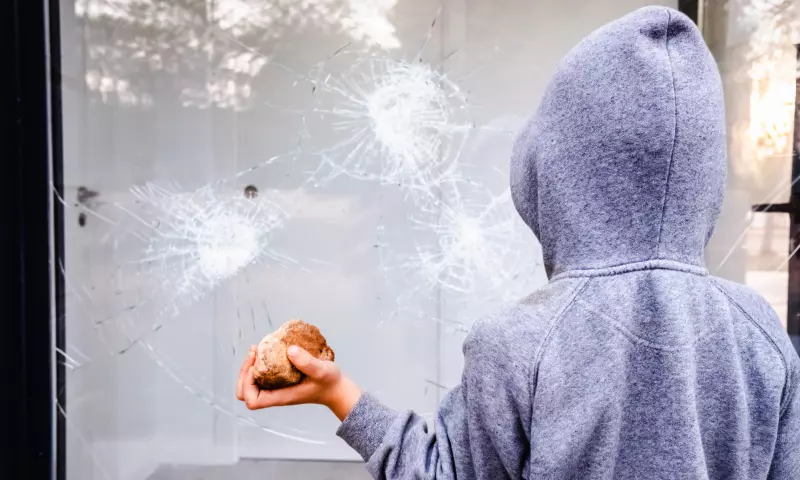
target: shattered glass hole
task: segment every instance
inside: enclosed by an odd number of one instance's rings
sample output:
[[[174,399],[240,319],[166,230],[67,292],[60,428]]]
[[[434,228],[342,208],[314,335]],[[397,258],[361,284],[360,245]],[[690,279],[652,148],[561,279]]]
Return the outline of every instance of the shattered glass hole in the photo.
[[[244,192],[244,196],[247,198],[253,198],[257,197],[259,192],[257,188],[253,185],[249,185],[245,187]]]

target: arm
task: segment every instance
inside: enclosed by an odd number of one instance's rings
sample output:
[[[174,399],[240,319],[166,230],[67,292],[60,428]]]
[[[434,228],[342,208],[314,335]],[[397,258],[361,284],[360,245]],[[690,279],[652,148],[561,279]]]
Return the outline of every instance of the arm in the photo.
[[[511,341],[501,327],[488,323],[477,323],[464,343],[465,364],[461,384],[446,395],[435,416],[433,431],[422,418],[412,412],[394,413],[369,396],[364,397],[345,420],[339,430],[339,435],[359,452],[366,461],[368,470],[378,479],[524,479],[529,450],[529,434],[531,397],[527,362],[521,365],[514,360]],[[379,435],[370,434],[377,430]]]
[[[250,378],[245,378],[242,397],[250,408],[306,403],[319,403],[329,407],[343,422],[337,433],[366,460],[369,472],[377,479],[522,479],[530,448],[528,433],[531,397],[527,362],[517,363],[503,330],[488,323],[477,325],[464,343],[465,366],[461,384],[446,396],[435,415],[432,430],[419,415],[409,411],[398,413],[386,407],[369,394],[361,394],[357,386],[341,374],[333,363],[319,361],[302,351],[290,353],[290,360],[309,377],[307,381],[297,386],[271,392],[259,391]]]
[[[789,382],[787,386],[787,394],[782,406],[777,438],[771,467],[768,478],[773,479],[779,479],[800,478],[800,360],[795,356],[789,364],[790,369]]]

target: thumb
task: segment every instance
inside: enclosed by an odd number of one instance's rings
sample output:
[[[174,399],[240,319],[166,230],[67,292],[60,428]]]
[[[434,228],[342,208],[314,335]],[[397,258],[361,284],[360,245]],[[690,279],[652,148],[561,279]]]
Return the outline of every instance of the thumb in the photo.
[[[296,368],[311,379],[318,379],[324,376],[324,364],[318,359],[314,357],[307,351],[297,346],[290,346],[287,351],[288,358]]]

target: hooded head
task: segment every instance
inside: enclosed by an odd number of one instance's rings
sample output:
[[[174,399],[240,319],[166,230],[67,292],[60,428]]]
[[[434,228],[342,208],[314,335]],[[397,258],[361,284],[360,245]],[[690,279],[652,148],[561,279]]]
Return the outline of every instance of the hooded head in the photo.
[[[666,7],[648,7],[634,12],[595,31],[569,52],[549,83],[537,112],[518,137],[512,158],[511,191],[518,212],[540,240],[548,276],[570,271],[603,268],[653,260],[667,260],[703,267],[703,250],[711,235],[721,205],[725,179],[725,123],[722,86],[717,66],[697,28],[687,16]]]

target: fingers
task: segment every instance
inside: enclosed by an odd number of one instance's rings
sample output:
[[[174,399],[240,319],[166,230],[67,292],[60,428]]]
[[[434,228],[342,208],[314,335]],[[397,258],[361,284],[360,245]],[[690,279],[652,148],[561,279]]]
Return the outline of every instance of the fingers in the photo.
[[[267,408],[311,403],[317,388],[313,383],[303,383],[290,387],[277,390],[260,390],[255,383],[248,383],[245,386],[245,403],[248,409],[253,410]]]
[[[309,403],[319,403],[322,389],[326,388],[327,380],[335,378],[338,374],[338,367],[331,362],[319,360],[306,351],[296,346],[291,346],[287,352],[288,359],[307,377],[305,381],[295,386],[274,390],[263,390],[256,384],[254,376],[254,362],[257,352],[253,351],[243,363],[237,387],[237,398],[245,402],[248,409],[253,410],[281,406],[295,405]]]
[[[290,346],[287,351],[287,354],[289,359],[295,367],[312,380],[321,380],[325,375],[326,363],[314,357],[304,349],[296,346]]]
[[[260,388],[256,385],[254,375],[254,367],[249,367],[249,368],[245,375],[245,379],[243,383],[243,399],[248,407],[252,410],[254,408],[250,405],[255,405],[257,399],[260,391]]]
[[[241,401],[245,401],[244,392],[244,388],[248,373],[250,369],[254,364],[257,347],[253,344],[240,369],[239,375],[237,383],[236,394],[237,399]]]

